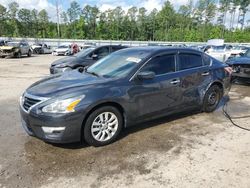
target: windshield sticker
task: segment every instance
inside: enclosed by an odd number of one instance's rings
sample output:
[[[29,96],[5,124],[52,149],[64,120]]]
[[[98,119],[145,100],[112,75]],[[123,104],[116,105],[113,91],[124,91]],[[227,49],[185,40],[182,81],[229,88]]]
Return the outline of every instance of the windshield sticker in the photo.
[[[132,62],[138,63],[142,60],[139,58],[134,57],[130,57],[125,60]]]

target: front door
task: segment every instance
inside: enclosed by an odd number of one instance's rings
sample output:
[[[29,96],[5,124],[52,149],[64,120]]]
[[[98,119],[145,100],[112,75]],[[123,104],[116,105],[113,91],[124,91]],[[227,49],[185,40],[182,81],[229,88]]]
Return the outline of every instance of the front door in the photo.
[[[134,102],[136,105],[135,113],[134,114],[136,119],[140,120],[141,119],[165,113],[170,113],[178,107],[180,103],[180,99],[182,95],[180,88],[180,80],[176,73],[176,54],[163,54],[156,56],[149,61],[140,71],[141,72],[151,71],[155,73],[155,77],[153,79],[141,80],[134,80],[134,84],[130,91],[130,94],[133,94]]]

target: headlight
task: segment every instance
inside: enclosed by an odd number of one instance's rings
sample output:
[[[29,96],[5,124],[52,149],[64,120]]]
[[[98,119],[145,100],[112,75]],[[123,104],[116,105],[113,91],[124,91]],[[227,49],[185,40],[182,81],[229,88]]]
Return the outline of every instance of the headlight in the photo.
[[[85,95],[83,95],[83,96],[71,98],[63,100],[59,100],[42,108],[42,111],[46,113],[67,113],[74,112],[77,105],[83,98],[84,100]]]
[[[62,68],[66,66],[65,64],[59,64],[54,67],[61,68]]]

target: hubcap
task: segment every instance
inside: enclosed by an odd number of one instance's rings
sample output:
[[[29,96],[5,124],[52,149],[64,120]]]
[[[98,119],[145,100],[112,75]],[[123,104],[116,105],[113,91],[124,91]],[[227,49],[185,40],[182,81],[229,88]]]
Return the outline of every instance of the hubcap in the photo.
[[[119,124],[117,116],[114,113],[110,112],[103,112],[96,117],[92,124],[91,129],[92,136],[93,136],[95,140],[103,142],[108,140],[112,138],[116,132],[118,128],[118,124]]]
[[[211,92],[208,98],[208,102],[211,106],[212,105],[216,104],[218,100],[217,101],[218,96],[216,92],[214,91],[212,92]]]

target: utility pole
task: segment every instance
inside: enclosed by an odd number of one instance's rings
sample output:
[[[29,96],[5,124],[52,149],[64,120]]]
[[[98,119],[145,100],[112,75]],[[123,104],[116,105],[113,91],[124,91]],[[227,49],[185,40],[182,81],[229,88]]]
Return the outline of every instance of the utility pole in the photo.
[[[58,38],[60,38],[60,18],[59,14],[60,12],[59,11],[59,7],[58,0],[55,0],[56,6],[57,22],[57,30]]]

